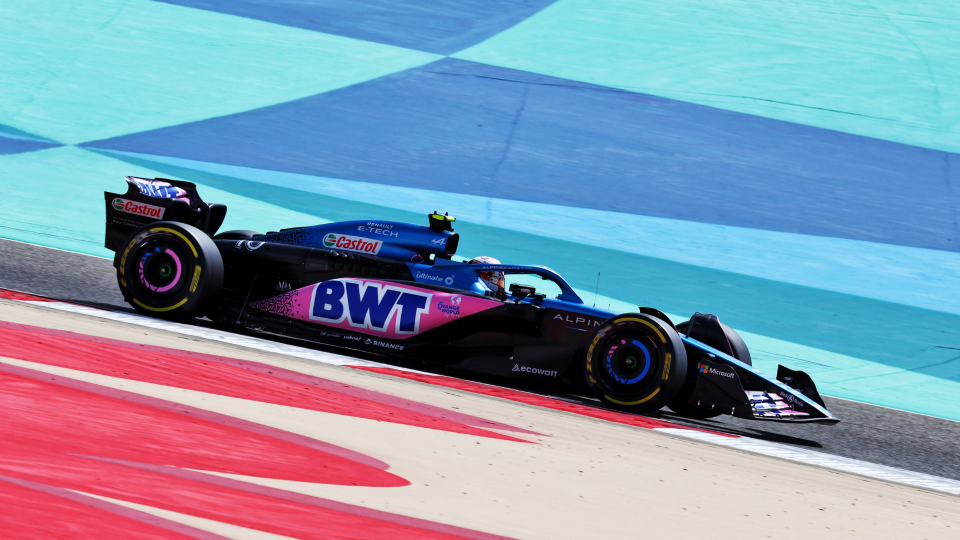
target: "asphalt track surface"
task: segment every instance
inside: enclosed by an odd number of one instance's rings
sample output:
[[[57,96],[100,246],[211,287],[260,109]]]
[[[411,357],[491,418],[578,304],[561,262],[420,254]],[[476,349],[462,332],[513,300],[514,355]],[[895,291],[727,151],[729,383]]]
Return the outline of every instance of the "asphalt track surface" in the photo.
[[[754,438],[794,445],[827,453],[952,479],[960,480],[960,423],[828,396],[825,400],[828,408],[844,421],[835,426],[762,423],[723,416],[709,421],[689,421],[664,412],[650,415],[668,420]],[[117,289],[111,260],[23,243],[0,239],[0,287],[41,295],[65,301],[129,311]],[[590,403],[590,399],[574,396],[561,396],[567,399]]]

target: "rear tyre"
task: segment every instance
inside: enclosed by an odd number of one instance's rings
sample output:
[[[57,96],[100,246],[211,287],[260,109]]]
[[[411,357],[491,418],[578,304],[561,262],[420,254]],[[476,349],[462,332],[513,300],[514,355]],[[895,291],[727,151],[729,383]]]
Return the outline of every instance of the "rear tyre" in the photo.
[[[124,244],[118,260],[118,281],[125,298],[138,312],[153,317],[171,320],[184,320],[202,315],[210,301],[219,292],[223,282],[223,266],[220,254],[212,240],[197,228],[185,224],[173,222],[156,222],[142,228],[132,235]]]
[[[669,409],[681,416],[699,419],[708,419],[724,414],[686,404],[696,385],[696,359],[691,355],[689,365],[690,371],[683,387],[674,400],[667,405]],[[722,323],[718,323],[726,340],[725,344],[718,336],[712,337],[703,334],[699,334],[693,338],[716,349],[731,355],[747,365],[752,365],[752,360],[749,350],[741,337],[732,328]],[[687,333],[689,321],[677,325],[678,331]]]
[[[656,411],[670,402],[682,387],[687,370],[686,353],[678,334],[671,325],[652,316],[644,314],[623,314],[610,319],[599,328],[587,350],[585,361],[585,373],[588,384],[604,403],[614,408],[640,413]]]

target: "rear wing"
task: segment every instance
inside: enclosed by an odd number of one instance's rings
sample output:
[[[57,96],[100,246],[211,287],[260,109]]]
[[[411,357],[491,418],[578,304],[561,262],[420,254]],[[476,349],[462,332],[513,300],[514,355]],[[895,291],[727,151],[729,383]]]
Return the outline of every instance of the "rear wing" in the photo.
[[[227,209],[226,205],[205,202],[201,199],[194,184],[190,182],[160,178],[150,179],[129,176],[124,178],[128,184],[126,193],[120,194],[105,192],[106,222],[105,247],[115,253],[134,232],[144,226],[157,221],[173,221],[191,225],[212,236],[223,223]]]

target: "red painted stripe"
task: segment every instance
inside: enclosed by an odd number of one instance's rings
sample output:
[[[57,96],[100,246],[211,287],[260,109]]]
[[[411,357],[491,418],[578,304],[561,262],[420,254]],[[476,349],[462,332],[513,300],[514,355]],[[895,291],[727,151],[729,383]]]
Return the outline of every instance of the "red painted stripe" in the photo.
[[[330,413],[498,439],[527,442],[510,436],[481,429],[447,418],[435,408],[427,406],[417,407],[408,401],[263,364],[208,355],[188,354],[183,351],[138,345],[66,332],[44,331],[22,325],[0,324],[0,356],[93,373],[244,399]],[[488,422],[489,427],[510,427],[503,424]],[[483,422],[479,417],[469,417],[470,422]]]
[[[216,536],[68,490],[79,491],[305,540],[340,539],[418,538],[495,540],[500,536],[287,492],[185,469],[196,469],[298,481],[386,487],[407,485],[406,480],[373,467],[272,436],[287,433],[237,419],[225,420],[220,415],[153,398],[7,364],[0,362],[0,410],[4,410],[4,422],[0,422],[0,491],[27,487],[36,492],[22,499],[30,501],[45,497],[25,520],[8,521],[19,537],[36,537],[30,527],[34,521],[57,525],[57,516],[66,516],[66,526],[75,521],[72,513],[59,511],[66,505],[84,504],[106,531],[80,525],[63,533],[52,531],[44,537],[81,538],[112,538],[122,529],[129,538],[181,538],[180,533],[207,540]],[[145,523],[168,529],[160,534],[139,534]]]
[[[699,429],[646,417],[583,405],[520,391],[469,381],[447,377],[387,368],[362,366],[350,366],[357,369],[395,376],[407,379],[505,399],[518,402],[633,426],[652,429],[659,428],[689,429],[729,436],[728,434]]]
[[[6,372],[107,397],[120,399],[127,402],[140,404],[166,411],[191,417],[269,437],[328,453],[368,466],[383,470],[390,468],[387,463],[358,452],[309,437],[278,429],[273,427],[210,411],[152,397],[113,388],[53,375],[40,371],[14,366],[0,362],[0,372]]]
[[[47,298],[26,293],[0,288],[0,298],[22,301],[54,302],[55,301]]]
[[[202,535],[189,534],[188,527],[180,525],[164,527],[155,521],[140,519],[130,511],[122,513],[112,511],[111,504],[63,490],[7,477],[0,476],[0,534],[4,540],[62,539],[67,540],[128,540],[134,538],[141,540],[216,540],[224,538],[206,533]],[[84,504],[95,501],[103,505]]]
[[[70,338],[127,348],[137,351],[146,351],[177,355],[205,361],[223,363],[260,373],[269,374],[295,382],[319,387],[353,396],[372,400],[431,416],[469,425],[536,435],[541,435],[525,429],[494,421],[374,391],[308,375],[262,363],[164,347],[142,344],[23,324],[0,321],[0,329],[5,328],[26,331],[61,338]]]
[[[90,458],[162,474],[274,498],[306,505],[380,520],[475,540],[496,540],[506,538],[500,536],[449,525],[381,511],[331,500],[259,485],[196,471],[183,470],[174,467],[153,465],[91,457]]]
[[[299,500],[290,500],[256,492],[255,488],[240,490],[210,482],[200,482],[186,470],[184,475],[161,474],[157,472],[63,453],[50,452],[4,441],[0,441],[0,475],[28,482],[88,493],[262,531],[307,540],[342,539],[435,539],[474,538],[478,540],[494,540],[496,536],[412,519],[407,523],[400,523],[402,516],[386,516],[378,512],[347,512]],[[461,531],[469,535],[456,534]]]
[[[0,408],[4,413],[4,420],[0,424],[0,439],[19,448],[105,457],[124,460],[172,465],[177,467],[319,483],[389,487],[408,485],[407,481],[386,471],[326,452],[247,430],[119,399],[95,394],[10,373],[11,366],[0,364],[5,369],[0,374]],[[45,378],[54,378],[49,375],[36,373]]]

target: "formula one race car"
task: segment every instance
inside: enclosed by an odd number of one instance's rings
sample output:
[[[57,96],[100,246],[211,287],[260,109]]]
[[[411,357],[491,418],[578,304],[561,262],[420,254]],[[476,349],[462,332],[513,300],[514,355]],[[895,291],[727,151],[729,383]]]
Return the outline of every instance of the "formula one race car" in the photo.
[[[352,221],[294,228],[262,234],[251,231],[216,232],[226,216],[226,206],[202,202],[193,183],[173,180],[128,177],[126,194],[105,193],[107,215],[105,247],[114,251],[119,286],[126,301],[142,314],[177,321],[204,316],[221,325],[282,335],[455,370],[544,385],[571,392],[588,391],[611,407],[643,413],[666,407],[681,415],[703,419],[722,414],[757,420],[836,423],[808,375],[779,366],[776,380],[753,368],[749,351],[739,335],[712,315],[699,313],[677,326],[659,310],[641,306],[636,313],[617,314],[587,306],[561,275],[546,267],[488,263],[470,264],[453,260],[459,241],[451,215],[428,214],[428,226],[382,221]],[[484,277],[497,274],[506,282],[493,286]],[[537,285],[516,283],[517,277]]]

